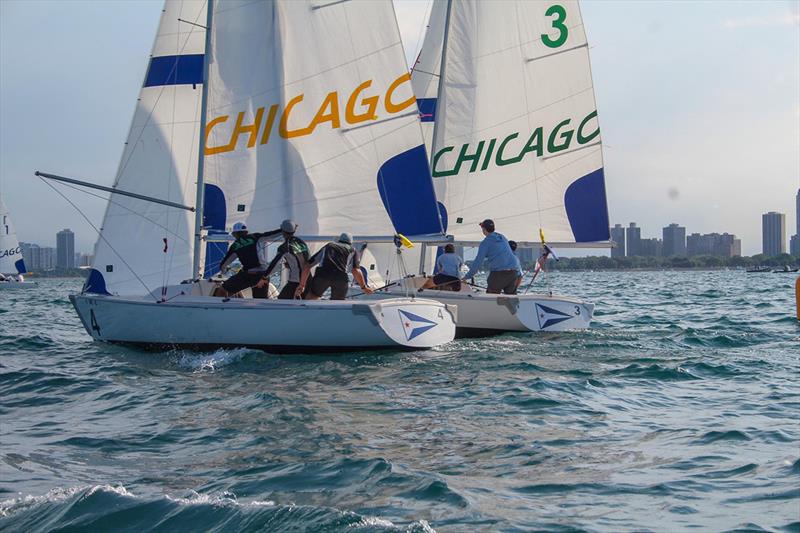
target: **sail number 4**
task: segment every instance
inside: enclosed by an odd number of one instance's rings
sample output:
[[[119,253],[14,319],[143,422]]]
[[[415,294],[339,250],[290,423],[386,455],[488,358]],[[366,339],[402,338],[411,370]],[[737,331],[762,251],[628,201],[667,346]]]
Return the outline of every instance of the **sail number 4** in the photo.
[[[548,17],[555,15],[555,17],[551,22],[553,28],[558,30],[559,32],[558,36],[554,39],[547,34],[541,34],[542,42],[548,47],[553,48],[557,48],[563,45],[566,41],[568,37],[568,29],[564,22],[566,18],[566,11],[564,7],[555,3],[547,9],[544,15]]]

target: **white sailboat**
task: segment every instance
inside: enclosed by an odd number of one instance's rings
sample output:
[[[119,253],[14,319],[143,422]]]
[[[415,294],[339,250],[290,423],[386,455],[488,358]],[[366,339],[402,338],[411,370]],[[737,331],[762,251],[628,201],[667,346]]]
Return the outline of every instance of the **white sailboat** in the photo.
[[[22,251],[8,210],[1,196],[0,199],[0,234],[0,289],[23,289],[35,287],[38,283],[25,281],[23,276],[27,271],[22,254]]]
[[[190,1],[167,0],[145,79],[96,247],[94,264],[82,293],[70,297],[88,333],[97,340],[160,347],[252,346],[278,351],[321,351],[394,347],[427,348],[451,341],[455,334],[455,307],[428,299],[393,298],[380,301],[281,301],[245,297],[226,299],[210,297],[229,231],[234,221],[244,221],[251,230],[276,228],[283,218],[293,218],[316,239],[346,231],[359,235],[441,234],[441,225],[393,7],[390,0],[359,2],[308,0],[259,2],[228,0]],[[413,197],[406,198],[407,179],[416,185]]]
[[[484,238],[478,223],[487,217],[494,220],[499,231],[522,246],[539,247],[546,236],[549,247],[610,247],[602,151],[586,36],[577,0],[554,3],[522,0],[462,1],[435,1],[422,49],[413,71],[412,80],[425,133],[437,195],[443,206],[444,229],[461,245],[475,246]],[[595,306],[578,298],[548,294],[491,295],[479,290],[451,291],[425,290],[423,296],[458,306],[458,333],[468,335],[510,331],[558,331],[587,328]],[[406,278],[382,293],[385,298],[421,287],[422,275]],[[419,272],[432,272],[432,253],[423,254]]]

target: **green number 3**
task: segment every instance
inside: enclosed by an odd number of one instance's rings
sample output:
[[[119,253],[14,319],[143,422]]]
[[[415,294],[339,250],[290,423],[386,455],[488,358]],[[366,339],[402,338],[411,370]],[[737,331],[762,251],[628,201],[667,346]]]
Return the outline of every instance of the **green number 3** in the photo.
[[[542,41],[547,47],[554,48],[559,47],[565,43],[568,37],[568,29],[564,22],[566,18],[566,11],[563,6],[555,4],[549,7],[545,13],[546,16],[556,15],[556,18],[552,20],[552,27],[558,30],[559,34],[557,38],[552,40],[548,34],[541,34]]]

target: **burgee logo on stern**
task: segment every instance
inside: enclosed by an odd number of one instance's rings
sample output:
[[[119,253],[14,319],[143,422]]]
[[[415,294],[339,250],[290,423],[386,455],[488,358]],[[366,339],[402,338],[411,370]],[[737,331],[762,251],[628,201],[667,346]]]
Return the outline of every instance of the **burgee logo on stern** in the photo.
[[[409,341],[415,338],[438,325],[436,322],[407,311],[402,310],[398,310],[401,322],[407,341]]]
[[[551,307],[536,303],[535,304],[540,327],[543,330],[548,327],[570,319],[572,315]]]

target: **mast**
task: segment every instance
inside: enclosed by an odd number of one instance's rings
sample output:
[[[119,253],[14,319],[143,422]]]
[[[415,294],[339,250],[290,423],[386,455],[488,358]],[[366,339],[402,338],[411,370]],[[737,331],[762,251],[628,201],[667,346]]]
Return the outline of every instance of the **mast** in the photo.
[[[442,100],[444,81],[444,72],[446,61],[446,56],[450,22],[450,18],[452,6],[452,0],[447,0],[447,5],[441,55],[439,73],[439,81],[437,91],[436,107],[434,113],[434,122],[431,143],[430,166],[431,172],[433,172],[433,166],[438,128],[439,121],[437,116],[439,111]]]
[[[437,89],[437,94],[436,105],[434,113],[434,118],[433,131],[431,141],[431,149],[429,166],[432,173],[433,169],[438,125],[437,115],[442,101],[444,78],[444,71],[449,30],[449,26],[452,4],[452,0],[447,0],[447,5],[444,26],[444,30],[439,71],[439,81]],[[420,254],[419,265],[419,274],[423,274],[427,263],[427,244],[423,243]],[[443,226],[441,231],[444,232]]]
[[[195,208],[195,233],[193,255],[193,263],[191,279],[203,277],[202,267],[200,263],[203,241],[202,237],[204,193],[204,165],[205,135],[207,116],[207,107],[209,71],[212,16],[213,12],[213,0],[208,0],[207,7],[207,13],[205,47],[203,65],[203,78],[201,107],[197,178],[197,184]]]

